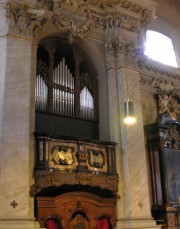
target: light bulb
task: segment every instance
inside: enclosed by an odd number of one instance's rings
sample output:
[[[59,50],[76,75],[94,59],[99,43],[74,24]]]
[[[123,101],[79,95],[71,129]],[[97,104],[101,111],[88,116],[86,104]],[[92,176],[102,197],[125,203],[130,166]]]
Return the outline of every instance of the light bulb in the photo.
[[[125,102],[124,105],[125,112],[124,123],[130,125],[134,124],[136,121],[136,119],[134,115],[133,102],[128,100],[128,101]]]
[[[123,121],[124,121],[125,124],[131,125],[135,123],[136,122],[136,118],[133,116],[129,116],[125,117]]]

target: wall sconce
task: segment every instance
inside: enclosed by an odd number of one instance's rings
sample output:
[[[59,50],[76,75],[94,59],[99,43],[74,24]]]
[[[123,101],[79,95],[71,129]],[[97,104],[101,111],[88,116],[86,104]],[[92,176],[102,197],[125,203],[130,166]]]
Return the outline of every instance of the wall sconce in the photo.
[[[134,124],[136,121],[136,117],[134,115],[133,102],[128,100],[129,101],[124,102],[124,114],[125,112],[124,120],[123,120],[125,124],[130,125]]]

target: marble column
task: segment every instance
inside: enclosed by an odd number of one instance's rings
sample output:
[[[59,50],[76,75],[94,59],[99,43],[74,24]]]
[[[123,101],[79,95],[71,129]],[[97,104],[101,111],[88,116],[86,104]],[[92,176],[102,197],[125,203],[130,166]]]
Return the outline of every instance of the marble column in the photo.
[[[116,71],[118,72],[117,76],[118,80],[119,94],[120,124],[120,128],[121,138],[120,142],[121,148],[120,155],[122,164],[121,165],[122,167],[120,171],[122,173],[120,181],[119,191],[120,199],[118,202],[118,217],[117,228],[156,228],[156,222],[152,219],[151,212],[150,200],[149,185],[147,165],[148,161],[147,160],[144,139],[143,125],[141,105],[140,95],[139,78],[139,74],[136,70],[128,69],[121,69],[121,68]],[[124,109],[124,103],[128,98],[133,102],[135,115],[137,119],[136,123],[133,125],[126,125],[123,123]],[[128,85],[128,92],[127,89],[127,83]]]
[[[117,171],[119,175],[119,189],[118,193],[120,197],[117,201],[117,223],[116,227],[119,229],[126,228],[126,229],[133,228],[158,228],[154,219],[152,218],[151,213],[149,185],[146,154],[144,137],[141,101],[139,81],[138,62],[138,56],[139,54],[135,44],[133,41],[133,35],[129,40],[125,38],[118,40],[119,39],[114,33],[113,29],[107,28],[106,35],[106,41],[107,81],[108,89],[109,111],[110,140],[118,143],[116,150]],[[124,113],[124,102],[128,100],[128,99],[134,102],[134,109],[137,120],[134,125],[128,126],[123,123]]]
[[[29,192],[32,181],[33,173],[33,159],[34,155],[33,138],[33,133],[34,119],[32,110],[34,106],[32,96],[34,92],[34,86],[32,86],[33,78],[35,76],[32,67],[32,42],[29,37],[21,36],[15,36],[15,29],[13,34],[9,33],[8,21],[6,17],[7,10],[6,12],[5,4],[1,4],[0,9],[0,19],[2,23],[0,23],[0,60],[1,65],[0,70],[0,138],[0,201],[1,205],[0,212],[0,228],[17,229],[30,229],[39,228],[39,223],[35,221],[33,211],[33,199],[29,197]]]
[[[124,108],[124,101],[130,100],[133,101],[134,107],[134,112],[137,120],[135,124],[128,126],[123,123],[123,114],[120,120],[121,144],[121,152],[123,176],[123,185],[120,190],[121,194],[120,193],[121,198],[119,204],[120,209],[120,214],[118,219],[117,228],[156,228],[161,226],[157,226],[155,221],[151,215],[150,194],[150,190],[147,164],[148,164],[146,152],[145,148],[145,144],[143,126],[142,108],[141,103],[141,94],[139,82],[140,79],[138,70],[139,52],[136,45],[130,50],[125,50],[124,61],[124,66],[118,62],[117,67],[117,71],[119,98],[119,109],[121,110],[121,114]],[[126,42],[126,47],[128,47]]]

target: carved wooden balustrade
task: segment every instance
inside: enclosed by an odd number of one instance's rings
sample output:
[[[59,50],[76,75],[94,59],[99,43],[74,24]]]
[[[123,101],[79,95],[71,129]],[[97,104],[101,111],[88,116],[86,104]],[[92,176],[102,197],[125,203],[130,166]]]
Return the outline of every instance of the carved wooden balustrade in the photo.
[[[41,134],[36,134],[36,156],[35,179],[35,184],[31,187],[30,194],[32,197],[38,192],[45,188],[53,186],[59,187],[62,185],[87,185],[93,187],[98,187],[104,189],[109,190],[113,193],[116,194],[118,190],[118,176],[116,172],[116,168],[115,149],[116,143],[112,142],[104,142],[96,140],[84,139],[68,137],[59,137],[49,136]]]

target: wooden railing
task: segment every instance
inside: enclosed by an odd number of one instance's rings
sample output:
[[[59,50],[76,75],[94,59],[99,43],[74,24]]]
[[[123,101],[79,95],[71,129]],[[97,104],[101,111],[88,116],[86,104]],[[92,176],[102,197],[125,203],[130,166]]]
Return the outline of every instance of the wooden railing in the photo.
[[[95,187],[99,187],[104,189],[108,189],[115,193],[118,191],[118,176],[116,172],[116,168],[115,149],[116,143],[112,142],[103,142],[95,140],[74,138],[62,137],[49,136],[41,134],[36,134],[36,155],[35,178],[35,185],[32,186],[31,191],[31,195],[35,194],[40,190],[47,187],[52,186],[60,186],[64,184],[71,184],[89,185]]]

